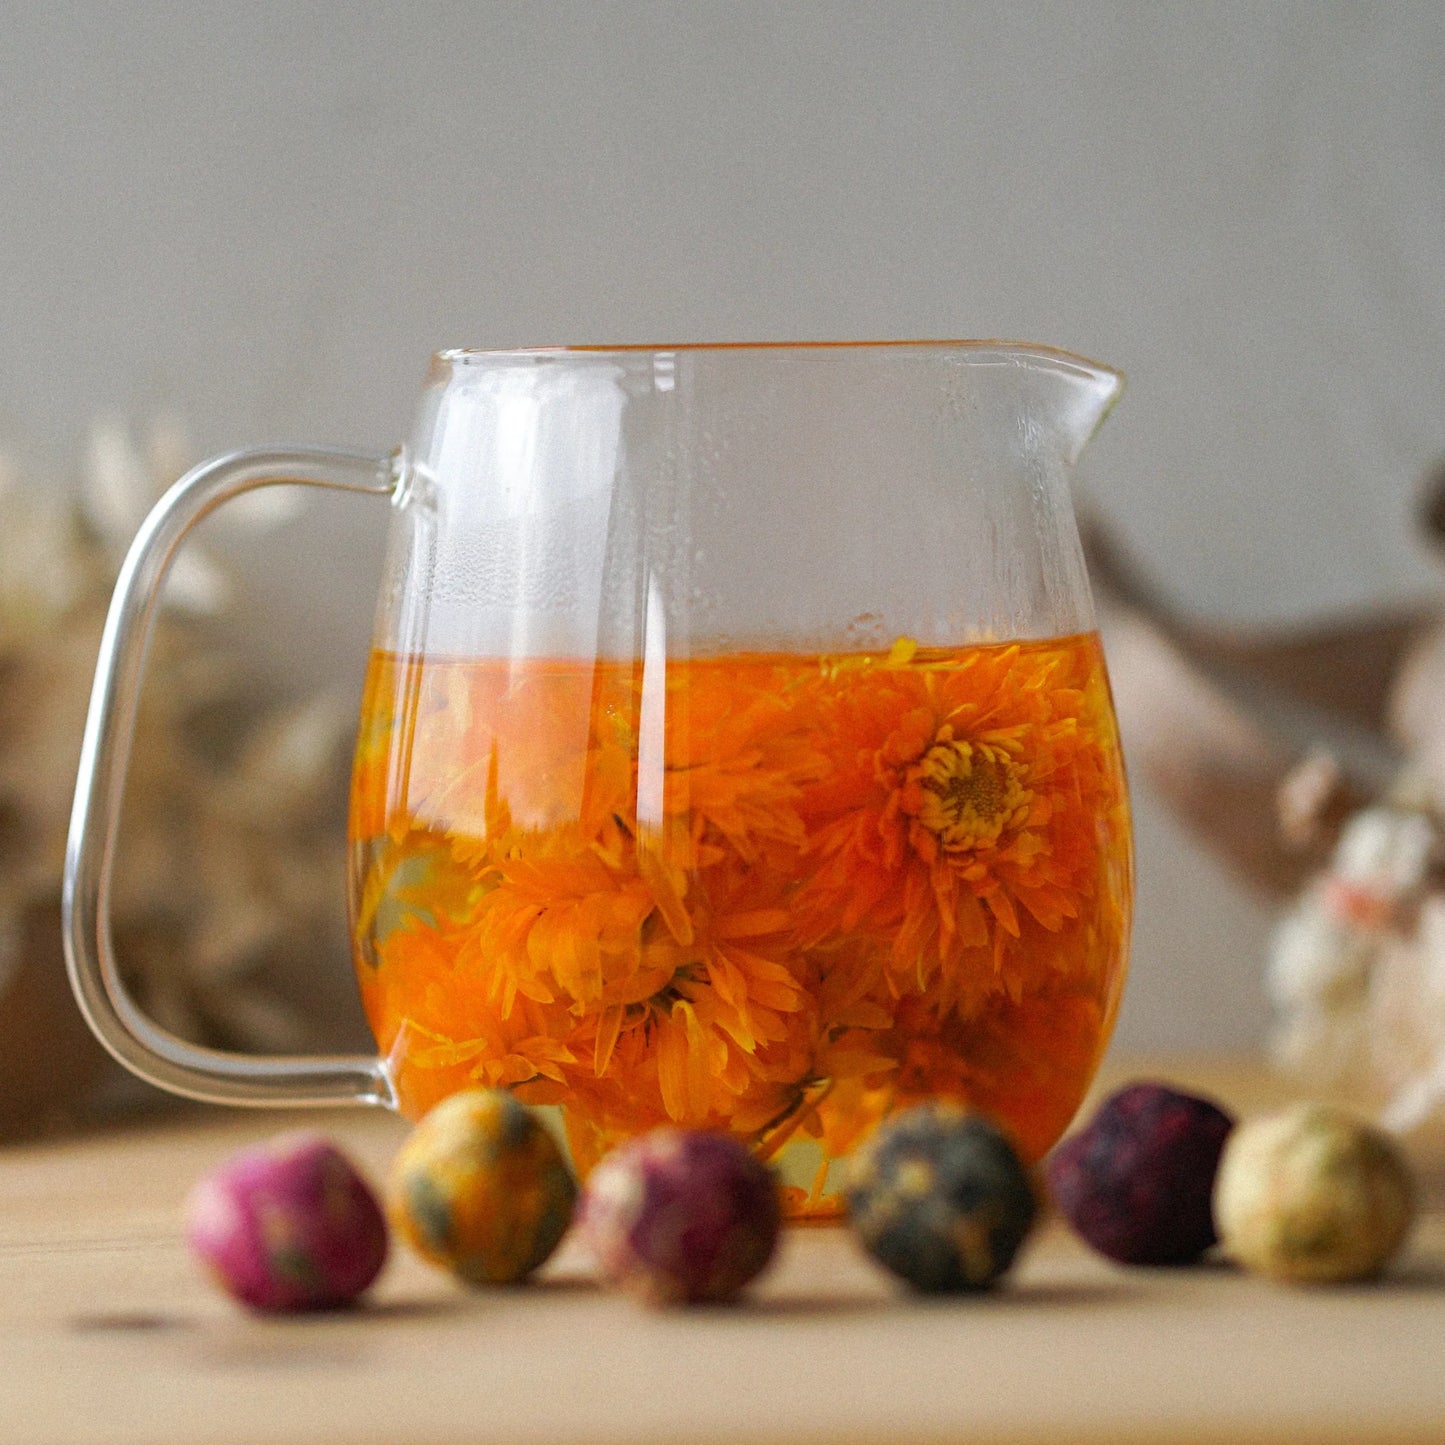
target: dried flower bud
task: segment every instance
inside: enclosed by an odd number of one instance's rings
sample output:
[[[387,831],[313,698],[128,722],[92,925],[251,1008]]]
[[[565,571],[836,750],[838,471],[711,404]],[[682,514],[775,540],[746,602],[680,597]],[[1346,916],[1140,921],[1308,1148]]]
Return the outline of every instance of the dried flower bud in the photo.
[[[332,1307],[349,1303],[372,1283],[385,1261],[388,1241],[384,1217],[373,1192],[350,1161],[325,1138],[312,1132],[283,1135],[268,1144],[236,1154],[196,1184],[186,1204],[186,1233],[190,1246],[225,1292],[257,1310],[283,1312]]]
[[[577,1185],[554,1140],[526,1107],[504,1090],[477,1089],[458,1092],[436,1105],[417,1125],[393,1161],[387,1184],[388,1211],[396,1231],[423,1257],[474,1285],[513,1283],[524,1279],[552,1254],[569,1224],[577,1194]]]
[[[1404,1240],[1414,1215],[1413,1188],[1407,1165],[1391,1137],[1337,1109],[1307,1103],[1239,1126],[1225,1148],[1215,1187],[1214,1203],[1222,1240],[1228,1253],[1243,1267],[1278,1280],[1301,1282],[1342,1282],[1371,1278],[1384,1268]]]
[[[1065,1140],[1049,1158],[1048,1177],[1052,1197],[1077,1233],[1096,1250],[1119,1263],[1144,1265],[1181,1265],[1196,1262],[1217,1239],[1210,1201],[1220,1154],[1233,1125],[1231,1117],[1210,1101],[1178,1091],[1159,1083],[1139,1082],[1120,1090],[1104,1101],[1088,1125]]]
[[[885,1121],[851,1162],[846,1194],[852,1225],[868,1252],[887,1268],[924,1292],[977,1291],[991,1286],[1006,1272],[1036,1219],[1037,1201],[1033,1185],[1008,1138],[990,1121],[950,1103],[929,1103],[910,1108]]]
[[[581,1207],[580,1226],[604,1278],[654,1306],[731,1299],[768,1264],[777,1245],[780,1209],[774,1175],[742,1145],[721,1134],[660,1127],[612,1151],[592,1171]]]

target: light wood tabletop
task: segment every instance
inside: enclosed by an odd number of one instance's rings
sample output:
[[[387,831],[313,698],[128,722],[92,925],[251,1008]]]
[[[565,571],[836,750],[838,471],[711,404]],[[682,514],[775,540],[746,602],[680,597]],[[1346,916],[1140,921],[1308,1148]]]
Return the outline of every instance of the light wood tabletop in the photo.
[[[297,1117],[191,1109],[161,1122],[0,1150],[0,1441],[187,1445],[226,1442],[452,1445],[456,1442],[652,1442],[871,1445],[952,1441],[1140,1445],[1144,1442],[1349,1442],[1360,1445],[1445,1441],[1445,1212],[1426,1213],[1401,1264],[1381,1284],[1326,1291],[1276,1287],[1215,1263],[1191,1270],[1123,1270],[1091,1255],[1055,1221],[1042,1230],[1005,1288],[985,1298],[928,1302],[900,1292],[837,1227],[790,1230],[776,1266],[740,1307],[654,1314],[593,1286],[587,1258],[570,1242],[531,1286],[470,1293],[397,1252],[367,1306],[337,1314],[273,1320],[243,1313],[216,1293],[188,1258],[179,1234],[178,1207],[193,1179],[239,1145],[295,1125]],[[1249,1064],[1175,1062],[1161,1071],[1249,1113],[1285,1099],[1289,1091]],[[378,1175],[406,1128],[393,1117],[359,1113],[302,1116],[332,1133]],[[1106,1083],[1141,1070],[1112,1064]]]

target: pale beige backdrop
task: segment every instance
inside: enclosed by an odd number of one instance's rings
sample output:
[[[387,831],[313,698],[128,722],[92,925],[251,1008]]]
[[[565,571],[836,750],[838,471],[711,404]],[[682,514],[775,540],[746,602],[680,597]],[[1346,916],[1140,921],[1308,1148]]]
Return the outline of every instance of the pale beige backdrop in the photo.
[[[1278,620],[1445,591],[1409,532],[1416,479],[1445,448],[1445,6],[1422,3],[1087,4],[759,3],[755,0],[614,3],[46,5],[0,4],[0,444],[65,477],[96,411],[179,412],[201,452],[266,441],[335,441],[384,448],[401,438],[429,350],[457,344],[999,335],[1064,344],[1125,368],[1131,389],[1089,458],[1087,492],[1178,603],[1213,617]],[[1260,1037],[1265,918],[1141,796],[1137,963],[1120,1035],[1132,1046],[1234,1046]],[[255,575],[247,605],[279,667],[354,688],[370,615],[379,514],[330,505],[304,516],[280,543],[234,542]]]

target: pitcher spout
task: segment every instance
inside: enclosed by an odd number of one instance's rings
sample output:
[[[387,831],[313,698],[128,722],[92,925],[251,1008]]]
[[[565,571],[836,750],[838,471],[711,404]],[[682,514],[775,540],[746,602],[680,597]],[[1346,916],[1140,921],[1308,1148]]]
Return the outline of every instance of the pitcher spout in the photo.
[[[1023,347],[1020,360],[1038,371],[1047,384],[1040,402],[1058,438],[1066,463],[1073,464],[1100,427],[1122,394],[1124,383],[1123,372],[1073,353],[1042,347]]]

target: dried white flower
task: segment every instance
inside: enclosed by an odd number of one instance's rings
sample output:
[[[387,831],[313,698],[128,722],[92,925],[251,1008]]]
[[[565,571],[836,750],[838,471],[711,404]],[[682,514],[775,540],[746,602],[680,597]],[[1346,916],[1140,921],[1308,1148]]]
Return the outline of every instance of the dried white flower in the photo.
[[[1407,1132],[1445,1109],[1445,896],[1439,891],[1440,825],[1411,788],[1402,786],[1400,800],[1361,809],[1345,825],[1328,868],[1308,886],[1277,928],[1266,977],[1277,1013],[1272,1052],[1283,1068],[1312,1084],[1337,1087],[1380,1100],[1390,1127]]]

